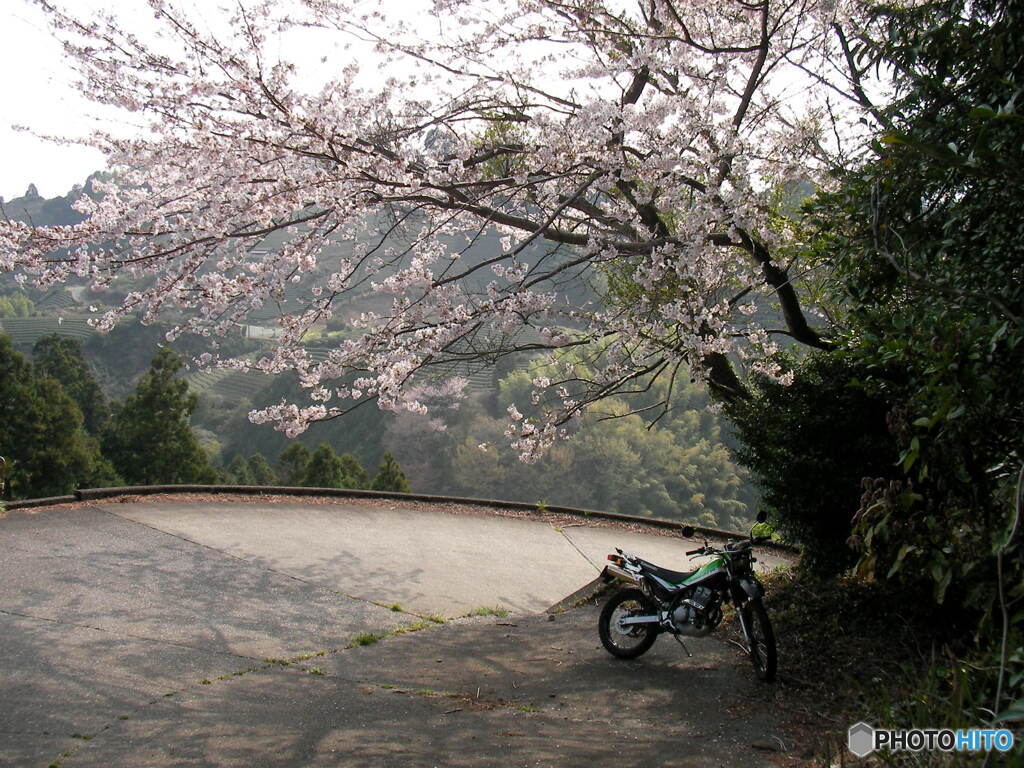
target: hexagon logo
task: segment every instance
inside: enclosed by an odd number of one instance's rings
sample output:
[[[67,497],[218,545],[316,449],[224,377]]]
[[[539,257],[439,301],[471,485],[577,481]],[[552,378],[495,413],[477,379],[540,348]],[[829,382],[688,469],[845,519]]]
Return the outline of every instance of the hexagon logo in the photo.
[[[858,722],[849,728],[848,733],[848,748],[856,757],[864,757],[874,751],[874,727],[864,722]]]

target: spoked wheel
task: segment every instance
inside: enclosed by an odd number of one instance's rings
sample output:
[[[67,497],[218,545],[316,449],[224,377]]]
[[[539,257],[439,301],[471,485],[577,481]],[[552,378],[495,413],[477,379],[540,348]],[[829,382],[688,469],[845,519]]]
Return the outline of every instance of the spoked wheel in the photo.
[[[599,620],[599,633],[602,643],[607,651],[618,658],[629,659],[638,657],[647,651],[657,639],[658,631],[658,623],[622,625],[621,620],[628,617],[657,615],[657,605],[640,590],[629,588],[621,590],[612,596],[603,607]]]
[[[759,679],[766,682],[774,680],[776,672],[777,658],[774,634],[764,607],[759,601],[755,600],[739,611],[739,618],[746,648]]]

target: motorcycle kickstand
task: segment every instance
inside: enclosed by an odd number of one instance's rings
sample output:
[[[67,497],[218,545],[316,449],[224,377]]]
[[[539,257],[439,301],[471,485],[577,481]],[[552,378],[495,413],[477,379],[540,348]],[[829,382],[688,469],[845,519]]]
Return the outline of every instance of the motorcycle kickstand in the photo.
[[[674,639],[678,642],[686,653],[688,657],[692,658],[692,654],[689,650],[685,643],[682,641],[678,635],[673,634]]]

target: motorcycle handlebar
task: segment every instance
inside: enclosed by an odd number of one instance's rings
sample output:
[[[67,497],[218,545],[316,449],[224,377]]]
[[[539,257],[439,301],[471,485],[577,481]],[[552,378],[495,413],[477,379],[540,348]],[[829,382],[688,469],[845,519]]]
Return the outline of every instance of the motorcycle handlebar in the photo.
[[[725,549],[719,550],[709,546],[705,546],[685,552],[689,556],[695,555],[720,553],[726,551],[737,552],[741,549],[730,549],[728,544]],[[751,544],[761,544],[771,542],[771,537],[753,537],[750,541]]]

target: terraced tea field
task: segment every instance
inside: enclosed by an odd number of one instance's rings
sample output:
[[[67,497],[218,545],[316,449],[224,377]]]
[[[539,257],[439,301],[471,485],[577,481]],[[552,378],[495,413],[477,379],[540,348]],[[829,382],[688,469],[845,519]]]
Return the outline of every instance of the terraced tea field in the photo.
[[[186,379],[191,390],[198,393],[205,392],[231,400],[251,399],[258,392],[269,383],[270,379],[264,374],[252,371],[243,371],[227,369],[196,370],[187,375]]]
[[[55,317],[32,317],[28,318],[8,318],[0,319],[0,330],[11,338],[13,345],[33,345],[42,337],[53,334],[69,338],[76,338],[83,342],[97,332],[83,320],[62,320]]]

